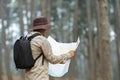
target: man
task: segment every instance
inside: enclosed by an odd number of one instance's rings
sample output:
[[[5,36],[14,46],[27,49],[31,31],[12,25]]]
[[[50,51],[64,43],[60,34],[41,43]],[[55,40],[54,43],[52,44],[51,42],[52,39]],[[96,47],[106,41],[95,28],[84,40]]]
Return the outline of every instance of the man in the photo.
[[[49,24],[46,18],[47,17],[42,16],[43,17],[36,18],[33,22],[33,27],[32,32],[27,36],[30,36],[36,33],[39,33],[40,35],[41,36],[36,36],[36,37],[32,39],[31,44],[32,54],[34,59],[41,54],[43,54],[35,63],[35,65],[31,68],[32,69],[26,70],[25,75],[25,79],[28,80],[49,80],[48,69],[48,62],[52,63],[53,64],[60,63],[62,64],[66,62],[66,61],[74,56],[74,51],[72,50],[69,52],[62,55],[58,56],[53,55],[51,47],[49,43],[45,37],[44,36],[47,30],[50,29],[51,26],[50,23]]]

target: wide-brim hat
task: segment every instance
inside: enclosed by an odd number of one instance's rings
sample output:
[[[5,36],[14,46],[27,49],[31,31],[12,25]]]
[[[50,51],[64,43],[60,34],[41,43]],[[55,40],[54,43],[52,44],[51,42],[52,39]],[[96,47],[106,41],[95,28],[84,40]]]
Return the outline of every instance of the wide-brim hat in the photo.
[[[43,29],[47,30],[51,28],[51,26],[46,17],[42,16],[40,17],[39,17],[33,20],[33,26],[32,30],[36,30]]]

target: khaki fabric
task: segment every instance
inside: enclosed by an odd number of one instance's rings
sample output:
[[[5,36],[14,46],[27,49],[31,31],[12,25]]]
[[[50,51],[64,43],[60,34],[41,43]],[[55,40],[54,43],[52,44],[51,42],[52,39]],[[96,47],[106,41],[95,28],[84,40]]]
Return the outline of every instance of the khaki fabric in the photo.
[[[55,64],[58,63],[62,63],[60,64],[65,63],[69,58],[70,60],[70,54],[68,53],[62,54],[64,55],[57,56],[53,55],[51,47],[49,43],[45,37],[41,35],[36,37],[31,40],[31,47],[34,60],[37,56],[38,56],[43,52],[45,57],[44,60],[44,65],[42,65],[42,58],[43,56],[40,57],[36,62],[34,66],[34,68],[33,66],[30,70],[26,70],[25,73],[25,80],[49,80],[48,69],[48,62]],[[33,35],[31,34],[39,33],[37,32],[31,32],[28,36]]]

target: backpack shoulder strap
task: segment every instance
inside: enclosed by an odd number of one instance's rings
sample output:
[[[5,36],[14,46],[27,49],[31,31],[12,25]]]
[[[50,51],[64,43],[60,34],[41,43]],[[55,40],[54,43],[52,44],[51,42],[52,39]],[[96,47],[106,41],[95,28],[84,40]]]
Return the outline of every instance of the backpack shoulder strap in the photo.
[[[36,61],[39,57],[43,55],[43,53],[42,53],[34,60]]]
[[[41,35],[40,33],[36,33],[32,35],[33,36],[28,37],[29,42],[30,41],[35,37]],[[38,58],[42,56],[43,54],[42,63],[43,66],[44,62],[44,54],[42,52],[34,61],[36,62]]]
[[[42,52],[34,61],[36,62],[38,58],[42,56],[43,54],[42,61],[42,65],[44,65],[44,54]]]
[[[30,41],[35,37],[40,35],[40,33],[36,33],[32,35],[33,36],[28,37],[29,42]]]

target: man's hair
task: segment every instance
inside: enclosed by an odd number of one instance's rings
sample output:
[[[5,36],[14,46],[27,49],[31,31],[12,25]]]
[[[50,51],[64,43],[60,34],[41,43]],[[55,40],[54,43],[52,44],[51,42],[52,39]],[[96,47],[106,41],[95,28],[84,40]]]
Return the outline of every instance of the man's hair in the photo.
[[[42,30],[46,30],[44,29],[36,29],[32,31],[37,31],[38,32]]]
[[[32,30],[35,31],[39,32],[39,29],[35,29],[37,30]]]

